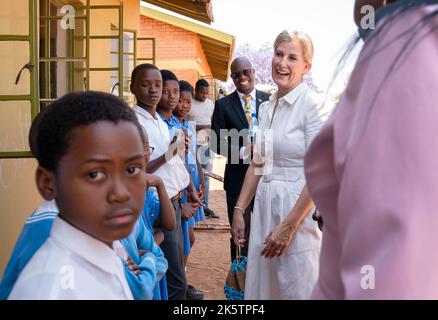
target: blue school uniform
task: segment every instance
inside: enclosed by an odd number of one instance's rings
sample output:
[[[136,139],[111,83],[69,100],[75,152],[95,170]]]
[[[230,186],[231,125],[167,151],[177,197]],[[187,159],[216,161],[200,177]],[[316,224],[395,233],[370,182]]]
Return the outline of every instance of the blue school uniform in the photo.
[[[191,253],[190,241],[189,234],[189,227],[190,221],[193,221],[193,226],[194,224],[194,219],[193,217],[188,220],[187,220],[182,217],[181,220],[182,229],[183,237],[184,251],[184,255],[187,256]],[[186,191],[182,194],[181,203],[183,204],[187,203]]]
[[[182,129],[186,129],[190,141],[189,146],[189,151],[185,159],[185,162],[189,172],[192,181],[196,189],[199,193],[199,174],[196,159],[196,131],[193,127],[187,120],[183,119],[182,124],[177,118],[177,127],[182,130]],[[191,251],[190,244],[189,232],[189,228],[193,228],[195,226],[195,222],[204,220],[205,219],[203,207],[199,207],[196,211],[194,216],[188,220],[182,219],[183,232],[184,240],[184,255],[189,255]],[[185,203],[187,202],[187,194],[185,191],[183,194],[182,202]]]
[[[154,227],[155,223],[159,216],[161,208],[160,209],[160,204],[158,196],[156,193],[155,188],[149,187],[146,192],[145,203],[141,215],[141,217],[149,230],[154,234]]]
[[[154,225],[160,213],[160,204],[159,199],[153,188],[149,187],[146,192],[145,203],[143,210],[141,214],[141,218],[148,229],[154,235]],[[159,282],[154,288],[153,300],[168,300],[167,282],[165,275]]]
[[[197,147],[196,146],[196,130],[187,120],[183,119],[182,125],[177,118],[177,124],[180,129],[184,129],[187,131],[190,143],[189,146],[189,151],[185,159],[185,162],[188,168],[191,179],[195,187],[196,191],[200,192],[199,191],[200,178],[196,160]],[[194,226],[195,222],[202,221],[205,219],[204,211],[203,207],[199,207],[196,212],[194,216],[194,220],[192,221],[189,220],[189,228]]]
[[[189,223],[189,227],[193,227],[195,224],[195,222],[197,222],[205,220],[204,209],[201,205],[196,211],[192,223]],[[188,165],[188,167],[192,181],[194,182],[194,184],[199,181],[199,173],[196,165]],[[199,192],[199,182],[195,187],[196,191]]]
[[[0,299],[5,300],[9,295],[17,279],[24,268],[33,256],[49,237],[55,219],[59,213],[59,211],[54,201],[44,201],[31,215],[26,221],[15,246],[3,276],[0,286]],[[121,258],[121,262],[124,267],[125,275],[133,295],[136,300],[140,300],[150,298],[150,288],[145,286],[145,283],[150,283],[149,272],[143,272],[138,276],[133,273],[125,264]],[[139,232],[139,235],[144,233]]]
[[[142,218],[139,218],[136,223],[132,232],[127,238],[120,240],[129,257],[136,263],[141,271],[143,279],[143,286],[139,288],[139,286],[135,287],[137,290],[145,288],[150,288],[149,294],[144,300],[152,300],[154,288],[158,281],[162,279],[168,267],[168,264],[161,249],[155,243],[153,233],[151,233],[144,223]],[[139,249],[149,251],[142,256],[139,255]],[[140,296],[140,292],[136,293],[132,292],[134,296]],[[130,291],[134,291],[132,287]]]
[[[178,126],[179,122],[178,120],[175,116],[171,115],[170,119],[168,120],[162,115],[160,114],[162,113],[156,112],[167,125],[168,126],[170,139],[172,140],[173,137],[178,129],[180,129],[179,124]]]
[[[179,121],[175,116],[171,115],[170,119],[168,120],[163,117],[160,113],[158,113],[162,120],[167,124],[169,130],[169,134],[172,138],[177,130],[182,130],[182,126],[180,125]],[[188,255],[190,252],[190,244],[187,248],[187,241],[189,241],[189,234],[187,220],[181,218],[181,223],[183,239],[184,247],[184,255]],[[183,204],[187,202],[185,197],[181,199],[181,204]]]
[[[6,300],[21,272],[33,256],[36,251],[42,246],[49,236],[55,219],[59,213],[59,211],[53,200],[52,202],[45,201],[39,208],[32,213],[30,217],[26,220],[22,230],[14,248],[7,266],[4,272],[2,280],[0,283],[0,300]]]

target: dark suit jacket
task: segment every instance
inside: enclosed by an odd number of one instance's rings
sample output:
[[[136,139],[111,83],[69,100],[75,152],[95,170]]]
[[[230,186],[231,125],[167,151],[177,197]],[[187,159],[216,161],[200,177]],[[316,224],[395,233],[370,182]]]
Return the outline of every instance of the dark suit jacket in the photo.
[[[236,90],[233,93],[216,101],[214,112],[212,118],[212,133],[214,133],[210,140],[212,151],[228,158],[224,178],[224,188],[227,192],[239,194],[242,187],[245,175],[249,165],[249,160],[244,161],[240,159],[239,155],[240,149],[243,145],[243,136],[238,139],[234,139],[226,138],[223,131],[221,137],[221,129],[231,130],[234,129],[239,132],[243,129],[247,129],[248,125],[244,111],[239,97]],[[256,90],[256,111],[258,117],[258,110],[261,103],[268,100],[270,95],[266,93]],[[233,160],[234,165],[230,161]]]

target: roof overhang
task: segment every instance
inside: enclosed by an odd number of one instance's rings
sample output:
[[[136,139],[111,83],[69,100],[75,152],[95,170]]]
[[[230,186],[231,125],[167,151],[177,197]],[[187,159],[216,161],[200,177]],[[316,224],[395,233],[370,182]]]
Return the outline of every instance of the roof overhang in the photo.
[[[200,39],[201,45],[204,51],[208,63],[212,72],[213,77],[221,81],[226,81],[228,77],[228,71],[235,45],[235,37],[232,35],[183,19],[150,8],[142,7],[140,9],[141,15],[187,30],[196,33]]]
[[[212,9],[212,4],[211,0],[141,0],[154,5],[177,13],[191,18],[205,23],[209,24],[214,21]]]

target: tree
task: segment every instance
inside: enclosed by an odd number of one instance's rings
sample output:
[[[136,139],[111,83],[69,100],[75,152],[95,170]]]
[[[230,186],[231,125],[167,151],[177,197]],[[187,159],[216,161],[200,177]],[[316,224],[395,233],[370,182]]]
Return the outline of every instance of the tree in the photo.
[[[256,71],[255,76],[256,80],[256,84],[260,84],[275,85],[272,79],[271,72],[271,63],[273,55],[273,49],[271,43],[266,43],[262,45],[258,48],[252,48],[247,42],[243,45],[238,47],[235,52],[235,56],[247,56],[250,61],[252,62],[253,66]]]
[[[234,52],[233,59],[240,56],[244,56],[248,58],[251,62],[255,70],[255,78],[256,84],[275,85],[272,79],[271,74],[271,63],[273,52],[272,45],[268,42],[262,45],[258,48],[253,48],[247,41],[246,43],[239,45]],[[228,91],[234,90],[234,85],[231,78],[224,85]]]

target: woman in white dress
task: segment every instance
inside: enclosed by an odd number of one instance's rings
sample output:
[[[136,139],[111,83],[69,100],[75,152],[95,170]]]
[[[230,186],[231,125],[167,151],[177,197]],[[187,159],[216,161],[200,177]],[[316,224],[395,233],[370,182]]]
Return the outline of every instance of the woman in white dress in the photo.
[[[311,90],[303,78],[311,68],[313,55],[313,47],[311,39],[305,33],[284,31],[276,39],[274,45],[274,56],[272,60],[272,77],[278,87],[278,92],[272,95],[270,100],[260,105],[259,116],[260,125],[254,149],[254,157],[246,174],[244,184],[233,214],[232,233],[236,245],[244,245],[243,240],[244,221],[243,216],[244,210],[255,195],[255,200],[251,224],[251,233],[249,242],[248,263],[245,285],[245,299],[309,299],[318,275],[318,267],[321,237],[317,224],[311,217],[311,211],[313,204],[307,189],[304,175],[303,160],[307,148],[328,115],[316,98],[316,94]]]

